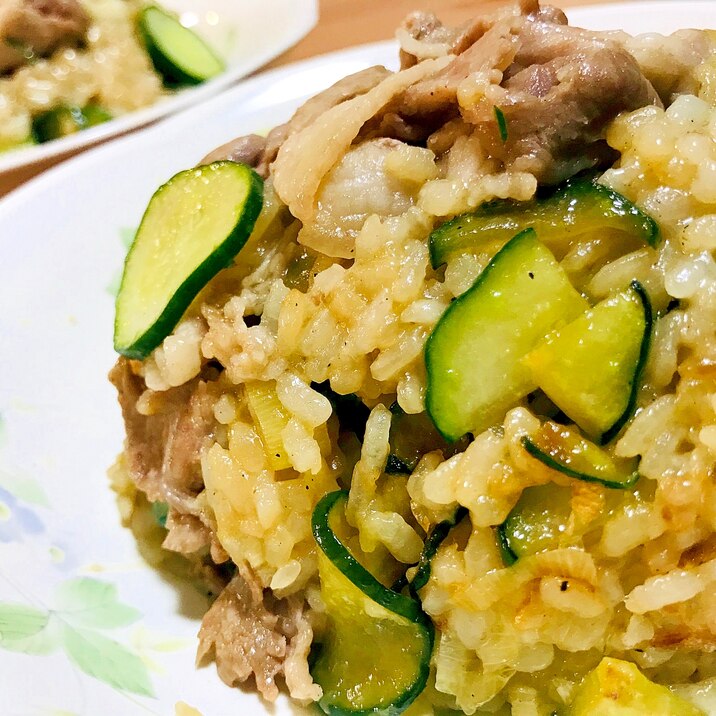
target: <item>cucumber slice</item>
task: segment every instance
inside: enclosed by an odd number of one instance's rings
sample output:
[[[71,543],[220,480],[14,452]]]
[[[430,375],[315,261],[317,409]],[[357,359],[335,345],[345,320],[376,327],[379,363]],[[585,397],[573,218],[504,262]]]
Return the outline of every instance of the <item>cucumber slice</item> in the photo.
[[[114,118],[106,109],[94,103],[90,103],[83,107],[82,112],[85,118],[87,127],[91,127],[96,126],[105,122],[109,121]]]
[[[439,523],[431,530],[425,542],[416,571],[410,584],[411,593],[415,594],[428,583],[431,573],[431,563],[440,546],[447,537],[451,530],[467,516],[468,512],[467,508],[460,506],[455,512],[453,518]]]
[[[559,547],[562,536],[566,531],[571,511],[572,492],[570,488],[550,483],[545,485],[531,487],[524,489],[520,498],[506,519],[498,528],[498,534],[503,553],[503,559],[508,566],[520,558]]]
[[[603,449],[585,439],[575,431],[551,422],[546,422],[535,437],[523,437],[522,443],[528,453],[547,466],[563,474],[583,481],[598,483],[613,489],[626,489],[634,485],[639,477],[638,468],[638,459],[621,459],[612,457]]]
[[[314,679],[324,690],[320,705],[327,714],[375,714],[379,716],[396,716],[406,709],[422,691],[427,681],[433,644],[433,627],[416,600],[392,591],[379,583],[352,555],[337,536],[345,529],[344,515],[347,492],[339,491],[326,495],[318,504],[313,515],[313,532],[319,549],[319,574],[329,627],[311,672]]]
[[[524,359],[534,381],[563,412],[589,435],[598,439],[603,443],[609,442],[620,430],[634,411],[640,380],[649,352],[652,324],[652,310],[648,296],[640,284],[634,281],[626,291],[603,301],[568,325],[554,333]]]
[[[165,84],[174,85],[198,84],[218,75],[225,70],[225,64],[203,40],[191,30],[183,26],[177,17],[156,6],[150,6],[142,9],[138,19],[138,28],[155,68],[163,77]]]
[[[633,716],[649,714],[653,716],[706,716],[701,709],[672,693],[668,688],[647,679],[633,663],[605,656],[595,669],[587,675],[577,689],[571,704],[567,712],[569,716]]]
[[[529,370],[522,360],[548,333],[563,322],[571,321],[587,309],[587,302],[574,288],[550,251],[538,240],[534,230],[529,229],[512,238],[495,256],[468,291],[453,302],[444,314],[426,343],[425,360],[427,371],[427,410],[437,428],[448,441],[455,441],[467,432],[478,433],[502,419],[508,409],[537,387]]]
[[[112,116],[100,106],[95,104],[89,104],[84,107],[61,105],[42,113],[34,118],[32,124],[32,138],[38,143],[43,143],[67,136],[110,120]]]
[[[431,234],[429,242],[432,265],[435,269],[454,255],[479,248],[488,242],[506,243],[515,233],[533,227],[548,246],[557,247],[585,233],[607,229],[620,231],[637,237],[652,247],[659,243],[659,229],[655,221],[620,194],[587,178],[576,178],[568,181],[550,197],[527,202],[499,201],[488,203],[475,212],[459,216],[443,224]]]
[[[227,161],[222,161],[181,172],[159,188],[150,201],[126,259],[121,283],[116,302],[114,345],[116,351],[130,358],[143,359],[170,333],[197,294],[216,273],[229,264],[245,243],[261,210],[263,193],[263,181],[249,166]]]

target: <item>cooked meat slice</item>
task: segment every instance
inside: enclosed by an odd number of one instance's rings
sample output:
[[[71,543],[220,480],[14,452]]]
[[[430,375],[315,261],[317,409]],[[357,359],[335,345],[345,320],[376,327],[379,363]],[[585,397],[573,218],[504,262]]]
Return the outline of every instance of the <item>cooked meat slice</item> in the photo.
[[[425,78],[440,72],[451,60],[447,57],[430,60],[426,60],[411,68],[397,73],[388,73],[383,80],[367,92],[337,104],[320,113],[310,124],[290,135],[282,145],[272,170],[276,192],[294,216],[305,223],[311,221],[316,209],[315,198],[324,177],[341,158],[359,134],[366,122],[385,111],[386,107],[408,87]]]
[[[556,183],[583,169],[614,159],[603,139],[604,128],[619,112],[632,110],[651,103],[659,104],[659,98],[632,55],[606,34],[594,33],[564,25],[562,14],[532,5],[522,5],[521,12],[498,20],[442,72],[410,87],[388,108],[407,122],[413,130],[437,131],[449,119],[460,117],[468,124],[474,126],[487,154],[502,161],[506,168],[532,173],[540,183]],[[507,122],[507,139],[503,141],[497,123],[495,107],[501,111]],[[472,91],[471,84],[477,78],[483,90]]]
[[[78,0],[4,0],[0,5],[0,73],[10,71],[22,65],[28,60],[28,56],[46,56],[61,46],[76,44],[84,37],[89,26],[90,18]]]
[[[376,86],[391,73],[383,66],[373,66],[343,78],[306,102],[297,110],[289,121],[272,129],[267,138],[266,149],[257,170],[263,175],[268,174],[268,169],[275,159],[279,150],[288,137],[300,131],[308,126],[323,113],[342,103],[364,94]]]
[[[131,361],[121,357],[110,373],[110,379],[117,389],[126,429],[125,451],[128,459],[130,476],[151,501],[162,501],[183,514],[201,514],[200,506],[196,504],[196,496],[204,488],[199,463],[202,446],[211,438],[214,422],[209,384],[198,378],[186,384],[162,393],[153,415],[143,415],[137,409],[137,401],[146,388],[143,379],[133,371]]]
[[[254,168],[258,167],[262,163],[264,152],[266,148],[266,138],[260,136],[255,134],[251,134],[239,137],[217,148],[204,157],[199,164],[203,165],[222,160],[228,160],[246,164]],[[262,178],[266,178],[267,174],[265,171]]]
[[[165,549],[183,554],[189,555],[203,549],[211,542],[212,534],[210,528],[194,515],[190,514],[183,514],[173,509],[168,512],[166,523],[167,534],[162,544]]]
[[[412,66],[422,59],[439,57],[450,53],[457,54],[454,48],[461,30],[445,26],[433,12],[416,11],[409,14],[395,33],[400,44],[400,52],[401,70]]]
[[[490,100],[477,103],[471,107],[461,107],[463,117],[482,133],[492,155],[502,159],[508,168],[533,173],[540,183],[557,183],[581,170],[613,158],[603,141],[606,125],[620,112],[633,110],[648,104],[659,104],[659,98],[632,56],[617,43],[577,28],[540,22],[526,22],[520,34],[520,47],[501,89]],[[503,142],[497,130],[494,107],[498,105],[506,120],[509,135]]]
[[[547,22],[560,25],[567,25],[568,21],[567,17],[561,9],[553,6],[547,6],[543,7],[538,7],[532,10],[528,13],[528,17],[533,20],[538,21]]]
[[[213,656],[220,677],[229,687],[242,683],[253,675],[259,692],[268,700],[274,701],[278,695],[276,676],[284,676],[291,696],[300,699],[318,700],[321,694],[320,688],[312,682],[307,665],[307,657],[313,633],[310,623],[304,614],[304,603],[296,597],[277,599],[268,592],[263,591],[258,581],[248,569],[244,568],[229,583],[205,615],[199,633],[197,661],[200,665]]]
[[[521,17],[513,17],[497,22],[441,72],[417,83],[407,89],[400,100],[400,114],[409,117],[418,115],[422,117],[434,116],[439,119],[439,125],[458,113],[457,99],[458,85],[467,77],[475,73],[496,70],[503,72],[508,68],[514,59],[519,46],[519,33],[524,21]]]
[[[561,10],[548,6],[541,9],[537,0],[523,0],[519,3],[488,14],[480,15],[457,28],[446,27],[433,12],[416,11],[408,15],[396,33],[401,46],[400,55],[402,68],[410,67],[418,61],[427,58],[453,54],[458,55],[464,52],[476,42],[492,27],[501,20],[522,15],[534,20],[563,24],[567,24],[567,18]]]
[[[320,114],[335,106],[370,90],[391,73],[383,66],[373,66],[342,79],[327,89],[310,99],[299,108],[288,122],[274,127],[266,138],[253,134],[240,137],[221,146],[209,153],[200,163],[205,164],[224,159],[246,163],[254,168],[265,180],[268,176],[270,166],[275,159],[280,148],[287,138],[312,123]]]

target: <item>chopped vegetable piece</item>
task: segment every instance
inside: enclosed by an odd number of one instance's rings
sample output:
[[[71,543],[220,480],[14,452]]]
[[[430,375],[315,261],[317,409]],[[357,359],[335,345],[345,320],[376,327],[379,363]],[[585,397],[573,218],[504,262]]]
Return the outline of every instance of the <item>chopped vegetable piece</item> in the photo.
[[[162,501],[156,501],[151,503],[151,511],[156,521],[160,526],[165,527],[168,515],[169,508],[167,503]]]
[[[270,467],[274,470],[280,470],[290,468],[292,464],[283,443],[282,432],[290,420],[290,415],[278,399],[275,382],[252,381],[245,384],[245,390],[249,411],[263,443],[266,456]]]
[[[445,520],[436,525],[430,532],[425,542],[416,571],[410,584],[411,591],[414,595],[427,584],[430,578],[431,572],[431,563],[440,546],[447,537],[451,530],[467,516],[468,512],[466,508],[461,506],[456,510],[452,519]]]
[[[504,114],[500,108],[494,105],[494,112],[497,123],[500,136],[502,143],[506,142],[508,138],[508,132],[507,121]]]
[[[568,325],[556,331],[525,358],[534,381],[563,412],[589,435],[605,443],[616,435],[634,411],[641,375],[647,359],[651,340],[652,312],[649,298],[641,285],[635,280],[626,291],[603,301]]]
[[[561,473],[583,481],[598,483],[613,489],[625,489],[634,485],[640,476],[637,470],[638,459],[625,460],[613,457],[601,448],[582,437],[578,432],[551,422],[546,422],[536,436],[523,438],[523,444],[528,453],[547,466]]]
[[[506,519],[498,529],[499,538],[503,551],[503,559],[508,566],[518,559],[539,552],[559,547],[566,530],[571,512],[571,502],[572,492],[570,488],[550,483],[545,485],[530,487],[523,490],[522,495]]]
[[[113,119],[112,115],[104,108],[96,104],[91,103],[82,108],[82,112],[86,120],[88,127],[96,126]]]
[[[261,209],[263,184],[259,176],[247,166],[228,161],[223,161],[181,172],[159,188],[150,201],[126,259],[122,280],[116,303],[114,346],[116,351],[131,358],[144,359],[154,350],[176,325],[194,298],[210,279],[230,263],[246,242]]]
[[[648,714],[652,716],[705,716],[704,712],[692,704],[674,694],[666,687],[655,683],[646,678],[633,663],[605,656],[600,663],[582,682],[577,690],[568,712],[569,716],[640,716]]]
[[[407,414],[395,403],[391,408],[392,417],[390,432],[390,441],[391,451],[389,455],[385,471],[390,474],[411,474],[423,455],[434,450],[441,449],[450,453],[448,444],[436,429],[427,413]]]
[[[139,30],[155,68],[162,76],[166,84],[173,85],[199,84],[225,71],[225,64],[201,38],[191,30],[183,26],[177,17],[156,6],[149,6],[141,11],[138,22]]]
[[[416,600],[392,591],[379,583],[353,556],[337,536],[342,530],[347,492],[339,491],[328,494],[318,503],[313,516],[313,532],[319,548],[319,573],[329,626],[311,671],[313,678],[324,689],[320,705],[327,714],[375,714],[379,716],[396,716],[406,709],[422,691],[427,681],[433,642],[433,627]]]
[[[32,124],[32,136],[35,142],[42,143],[61,138],[75,133],[87,128],[95,126],[112,119],[112,116],[105,110],[96,104],[88,104],[84,108],[62,105],[49,110],[35,117]]]
[[[548,247],[562,246],[583,234],[606,229],[621,231],[639,238],[650,246],[656,246],[659,241],[659,230],[655,221],[620,194],[587,178],[576,178],[568,181],[549,197],[526,202],[498,201],[485,204],[475,212],[461,215],[443,224],[432,233],[429,240],[432,265],[435,269],[456,254],[478,249],[489,242],[506,243],[515,233],[533,227]]]
[[[500,250],[469,290],[452,303],[443,315],[427,342],[425,352],[427,375],[427,410],[439,431],[447,440],[455,441],[467,432],[478,433],[501,420],[507,411],[536,387],[529,370],[522,360],[548,333],[563,322],[573,320],[588,308],[586,301],[574,288],[549,250],[538,240],[534,230],[530,229],[517,235]]]

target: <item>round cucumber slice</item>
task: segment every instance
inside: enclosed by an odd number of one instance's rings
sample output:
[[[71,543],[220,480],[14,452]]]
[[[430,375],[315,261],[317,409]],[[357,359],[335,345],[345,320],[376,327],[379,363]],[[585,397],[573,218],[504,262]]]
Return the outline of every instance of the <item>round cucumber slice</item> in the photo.
[[[167,85],[199,84],[225,71],[225,64],[203,40],[191,30],[183,26],[177,17],[156,6],[149,6],[141,11],[138,21],[139,30],[151,59],[156,69],[162,76]]]
[[[313,533],[319,548],[319,574],[321,581],[321,592],[326,608],[329,625],[310,673],[323,690],[320,706],[327,714],[396,716],[404,711],[422,691],[427,681],[434,636],[432,624],[423,612],[418,601],[390,590],[379,582],[356,560],[337,535],[345,529],[344,511],[348,493],[343,490],[327,494],[316,506],[313,516]]]
[[[130,358],[142,359],[148,356],[172,330],[197,294],[220,270],[228,265],[244,245],[262,208],[263,196],[263,181],[249,166],[227,161],[222,161],[180,172],[157,190],[150,201],[125,262],[124,271],[116,303],[114,346],[116,351]]]

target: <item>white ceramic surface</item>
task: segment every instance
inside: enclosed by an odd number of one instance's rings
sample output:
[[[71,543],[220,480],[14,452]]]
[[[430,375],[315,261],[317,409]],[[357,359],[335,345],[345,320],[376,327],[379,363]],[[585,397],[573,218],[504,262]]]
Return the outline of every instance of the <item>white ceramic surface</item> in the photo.
[[[9,172],[73,152],[114,136],[120,135],[198,103],[219,92],[260,67],[289,48],[313,28],[318,18],[318,0],[198,0],[161,0],[161,5],[176,12],[185,26],[190,27],[207,40],[227,64],[227,70],[215,78],[196,87],[181,90],[154,105],[117,118],[98,126],[52,142],[0,154],[0,173]]]
[[[301,101],[344,75],[375,63],[396,64],[394,43],[380,43],[322,57],[261,75],[159,125],[88,152],[44,174],[0,202],[0,638],[0,713],[10,716],[174,714],[175,703],[185,700],[206,716],[261,716],[268,712],[254,694],[224,687],[213,668],[194,669],[195,633],[203,605],[192,591],[168,582],[139,559],[132,536],[121,527],[105,474],[122,445],[123,429],[115,394],[105,377],[115,358],[112,350],[113,290],[124,255],[126,243],[154,189],[178,170],[190,166],[212,148],[242,133],[265,129],[286,118]],[[684,25],[705,26],[711,21],[712,2],[640,3],[571,12],[574,23],[637,30],[669,30]],[[282,699],[272,713],[281,716],[299,711]]]

